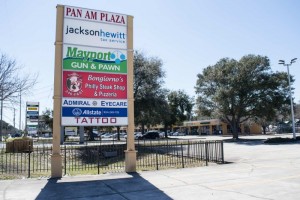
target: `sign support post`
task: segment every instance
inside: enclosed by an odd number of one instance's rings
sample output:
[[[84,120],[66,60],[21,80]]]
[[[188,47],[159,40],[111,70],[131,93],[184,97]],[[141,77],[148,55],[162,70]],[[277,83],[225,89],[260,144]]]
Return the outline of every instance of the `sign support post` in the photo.
[[[136,157],[137,151],[135,150],[134,135],[134,104],[133,83],[133,32],[133,16],[127,16],[127,34],[128,38],[127,42],[128,48],[127,46],[128,68],[128,80],[127,78],[128,84],[127,88],[128,100],[128,120],[127,139],[127,149],[125,152],[125,171],[128,172],[136,172]]]
[[[55,68],[54,75],[55,73],[54,84],[54,93],[53,100],[54,104],[53,108],[53,148],[51,158],[51,178],[62,178],[62,159],[60,149],[61,126],[61,104],[62,98],[61,93],[62,95],[61,89],[62,79],[61,75],[62,67],[62,62],[63,28],[63,23],[64,7],[61,5],[57,5],[56,31],[55,50]]]

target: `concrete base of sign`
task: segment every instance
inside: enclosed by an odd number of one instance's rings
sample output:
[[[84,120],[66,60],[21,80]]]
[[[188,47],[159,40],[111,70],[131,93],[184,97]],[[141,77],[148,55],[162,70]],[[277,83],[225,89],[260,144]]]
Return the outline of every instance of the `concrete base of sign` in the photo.
[[[137,151],[135,150],[125,150],[125,172],[129,173],[132,172],[136,172],[136,159]]]
[[[51,178],[61,178],[62,176],[62,158],[60,154],[52,154],[51,157]]]

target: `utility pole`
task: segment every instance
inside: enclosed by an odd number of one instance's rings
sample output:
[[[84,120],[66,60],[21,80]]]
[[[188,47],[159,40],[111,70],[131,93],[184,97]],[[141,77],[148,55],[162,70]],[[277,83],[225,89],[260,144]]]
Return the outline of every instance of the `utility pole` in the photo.
[[[3,119],[3,88],[1,91],[1,114],[0,129],[0,141],[2,141],[2,137],[3,133],[2,133]]]
[[[20,110],[19,123],[19,131],[21,131],[21,90],[20,92]]]
[[[291,87],[290,75],[289,70],[289,66],[290,66],[294,63],[296,62],[297,58],[295,58],[291,60],[289,64],[288,63],[286,64],[284,60],[279,60],[279,64],[281,64],[287,67],[288,79],[289,89],[290,101],[291,113],[292,121],[292,125],[293,139],[297,140],[296,139],[295,124],[295,123],[293,107],[293,101]]]
[[[14,107],[14,111],[13,122],[14,130],[15,128],[15,113],[16,109]]]

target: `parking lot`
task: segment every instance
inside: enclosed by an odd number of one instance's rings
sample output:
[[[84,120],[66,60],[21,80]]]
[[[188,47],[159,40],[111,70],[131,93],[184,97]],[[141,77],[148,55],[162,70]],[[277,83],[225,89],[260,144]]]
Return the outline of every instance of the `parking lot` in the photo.
[[[190,168],[154,171],[147,171],[129,174],[125,173],[108,174],[91,176],[86,176],[64,177],[60,179],[49,180],[46,178],[0,181],[0,196],[4,199],[72,199],[76,198],[89,199],[139,199],[142,197],[152,199],[219,199],[226,200],[255,199],[292,200],[299,199],[300,191],[300,143],[282,144],[264,144],[262,141],[268,137],[278,137],[278,135],[269,136],[263,135],[261,136],[241,136],[241,142],[225,142],[224,147],[226,164],[212,164],[207,167]],[[229,137],[212,136],[203,138],[206,140],[218,139],[228,139]],[[288,135],[280,135],[283,137],[292,137],[289,133]]]

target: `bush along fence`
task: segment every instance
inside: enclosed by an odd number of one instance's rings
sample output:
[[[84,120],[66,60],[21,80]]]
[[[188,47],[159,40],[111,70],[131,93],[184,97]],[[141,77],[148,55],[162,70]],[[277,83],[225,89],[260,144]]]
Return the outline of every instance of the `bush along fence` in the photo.
[[[157,170],[171,168],[179,168],[207,166],[209,162],[220,163],[224,163],[223,141],[190,141],[158,140],[136,141],[137,159],[137,171],[148,170]],[[63,162],[63,175],[96,174],[119,172],[124,172],[125,168],[125,157],[126,143],[108,144],[104,144],[98,145],[61,145],[61,151]],[[21,177],[49,177],[51,173],[51,159],[52,147],[44,145],[35,145],[24,151],[17,151],[9,150],[5,147],[0,148],[0,179],[16,178]]]

